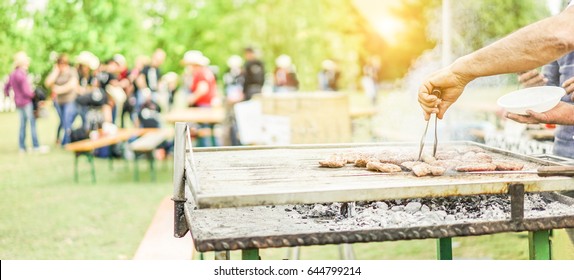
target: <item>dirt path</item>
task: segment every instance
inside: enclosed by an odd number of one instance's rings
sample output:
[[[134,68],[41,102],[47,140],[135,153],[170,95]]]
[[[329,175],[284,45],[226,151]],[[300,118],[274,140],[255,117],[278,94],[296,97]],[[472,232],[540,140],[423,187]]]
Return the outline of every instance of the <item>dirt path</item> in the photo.
[[[166,197],[162,201],[148,229],[133,258],[135,260],[188,260],[192,259],[193,244],[189,233],[183,238],[177,238],[173,237],[173,202],[170,197]]]

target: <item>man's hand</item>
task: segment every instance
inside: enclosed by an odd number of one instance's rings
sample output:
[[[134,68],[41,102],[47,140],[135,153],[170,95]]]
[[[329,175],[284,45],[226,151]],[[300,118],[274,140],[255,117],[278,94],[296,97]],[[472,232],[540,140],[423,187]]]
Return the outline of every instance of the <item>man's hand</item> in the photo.
[[[532,124],[538,124],[542,123],[547,124],[574,125],[574,106],[564,102],[559,102],[554,108],[548,111],[543,113],[539,113],[528,110],[526,115],[522,115],[509,113],[505,116],[510,119],[521,123]]]
[[[419,90],[418,96],[418,100],[424,112],[425,121],[429,119],[431,113],[437,113],[438,118],[442,119],[446,111],[458,98],[462,93],[465,87],[472,79],[459,74],[453,70],[453,65],[442,69],[428,77]],[[442,93],[440,99],[436,96],[431,94],[434,90],[438,90]]]
[[[548,79],[543,76],[537,69],[533,69],[533,70],[519,74],[518,79],[519,83],[524,87],[528,87],[543,86],[547,84],[548,80]]]
[[[566,91],[567,94],[574,92],[574,77],[572,77],[568,79],[562,84],[562,86]],[[572,97],[573,102],[574,101],[574,97]],[[572,96],[574,96],[573,94]]]

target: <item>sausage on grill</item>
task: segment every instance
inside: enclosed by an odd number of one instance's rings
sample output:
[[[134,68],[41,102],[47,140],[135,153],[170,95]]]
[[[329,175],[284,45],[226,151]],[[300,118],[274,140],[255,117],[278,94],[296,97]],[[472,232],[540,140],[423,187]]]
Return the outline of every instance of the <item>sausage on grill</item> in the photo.
[[[497,167],[496,164],[490,163],[465,163],[462,165],[457,167],[455,171],[464,172],[471,172],[490,171],[495,171]]]
[[[386,173],[392,173],[401,172],[402,170],[398,165],[386,163],[382,163],[378,161],[370,161],[372,162],[368,162],[366,166],[368,170],[376,171]]]
[[[506,160],[498,160],[493,162],[496,166],[496,170],[501,171],[518,171],[523,169],[524,165],[524,164],[517,162],[510,161]]]
[[[336,155],[333,155],[328,158],[328,159],[320,161],[319,162],[319,163],[321,167],[335,168],[341,168],[345,166],[347,162],[347,158],[346,160],[344,157]]]

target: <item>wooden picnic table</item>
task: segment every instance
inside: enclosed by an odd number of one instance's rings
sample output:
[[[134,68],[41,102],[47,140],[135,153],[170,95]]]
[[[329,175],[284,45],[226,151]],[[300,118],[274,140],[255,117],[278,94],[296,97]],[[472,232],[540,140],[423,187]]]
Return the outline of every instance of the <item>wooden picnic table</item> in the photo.
[[[104,135],[94,140],[90,139],[86,139],[68,144],[65,147],[66,150],[76,152],[90,152],[98,148],[99,148],[119,143],[127,140],[133,137],[137,137],[142,135],[148,132],[158,130],[154,128],[142,128],[140,129],[118,129],[118,133],[111,135]]]
[[[375,108],[371,107],[361,107],[351,106],[350,109],[349,113],[351,118],[353,119],[362,118],[369,118],[375,115],[377,113],[376,112]]]
[[[167,114],[165,120],[170,123],[183,122],[189,123],[204,124],[208,125],[208,129],[206,133],[198,133],[199,139],[210,137],[212,146],[217,146],[217,142],[214,131],[214,126],[217,124],[223,123],[226,117],[224,107],[192,107],[184,109],[175,110]],[[197,147],[200,147],[204,145],[202,141],[198,141]]]
[[[74,152],[75,156],[74,169],[74,178],[77,183],[79,181],[78,170],[78,156],[84,155],[87,157],[91,167],[92,183],[96,181],[93,151],[96,149],[120,143],[128,140],[133,137],[138,137],[152,131],[157,131],[157,128],[139,128],[135,129],[118,129],[117,133],[110,135],[103,135],[96,139],[85,139],[65,145],[66,150]]]
[[[215,124],[222,123],[225,118],[225,112],[224,108],[220,107],[193,107],[190,108],[175,110],[167,114],[165,118],[166,121],[171,123],[182,122],[202,123],[211,124]]]

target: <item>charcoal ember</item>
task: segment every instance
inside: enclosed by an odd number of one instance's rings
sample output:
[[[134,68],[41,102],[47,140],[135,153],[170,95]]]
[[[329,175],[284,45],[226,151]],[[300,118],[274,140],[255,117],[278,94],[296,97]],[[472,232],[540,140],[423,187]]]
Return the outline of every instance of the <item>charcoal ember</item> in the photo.
[[[456,220],[455,216],[453,215],[449,215],[445,216],[444,220],[447,222],[455,222]]]
[[[422,205],[421,208],[421,212],[424,213],[430,212],[430,207],[426,205]]]
[[[532,199],[526,199],[524,203],[524,209],[526,210],[541,211],[545,210],[547,204],[551,202],[544,197],[538,194],[533,194],[529,197]]]
[[[341,203],[299,205],[287,207],[295,211],[287,212],[289,217],[300,220],[299,224],[311,225],[336,231],[346,230],[430,226],[435,225],[470,223],[506,220],[510,219],[510,195],[474,195],[476,196],[441,197],[414,199],[402,199],[356,203],[355,210],[356,214],[344,216],[339,213]],[[574,211],[574,206],[560,203],[551,199],[547,196],[538,194],[525,194],[525,217],[533,218],[557,215],[572,215]],[[391,211],[383,210],[391,206]],[[414,211],[420,206],[420,210]]]
[[[418,202],[410,202],[405,206],[404,210],[409,213],[414,213],[420,211],[422,204]]]
[[[376,202],[375,205],[377,209],[386,210],[390,209],[389,208],[388,204],[384,202]]]
[[[325,216],[326,213],[329,208],[329,207],[324,205],[318,204],[316,204],[309,212],[308,216],[313,217],[318,217]]]
[[[496,165],[496,170],[501,171],[518,171],[523,169],[524,165],[524,164],[517,162],[505,160],[498,160],[491,162]]]
[[[378,161],[372,161],[367,163],[366,167],[368,170],[386,173],[392,173],[401,172],[402,170],[400,166],[394,164],[386,163],[382,163]]]
[[[325,160],[319,161],[319,163],[321,167],[334,168],[340,168],[345,166],[347,162],[347,161],[343,156],[337,155],[333,155],[331,156]]]
[[[489,163],[466,163],[462,165],[457,167],[456,168],[455,170],[459,172],[472,172],[491,171],[495,171],[497,166],[495,164]]]

